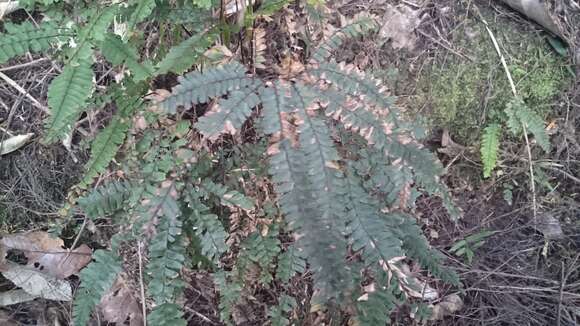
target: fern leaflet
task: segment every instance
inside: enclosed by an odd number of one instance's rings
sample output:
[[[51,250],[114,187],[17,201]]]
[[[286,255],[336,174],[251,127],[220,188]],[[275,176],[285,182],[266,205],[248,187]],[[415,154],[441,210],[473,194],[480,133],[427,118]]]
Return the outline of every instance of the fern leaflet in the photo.
[[[484,178],[490,177],[492,171],[495,167],[497,162],[498,153],[500,142],[499,144],[501,130],[499,124],[491,124],[484,129],[484,133],[482,137],[482,142],[480,150],[482,160],[483,164],[483,172]]]
[[[150,16],[156,6],[156,0],[135,0],[130,2],[131,5],[135,5],[135,8],[130,17],[128,23],[128,31],[136,31],[136,25],[140,23]]]
[[[181,74],[190,68],[213,42],[215,35],[204,31],[194,35],[177,45],[171,48],[167,54],[157,66],[156,74],[164,74],[169,72],[173,72],[177,74]]]
[[[129,69],[135,81],[142,81],[153,75],[153,67],[148,63],[143,64],[139,62],[139,55],[137,54],[137,50],[128,44],[125,43],[116,35],[111,34],[106,36],[105,40],[101,43],[101,51],[107,60],[111,62],[112,64],[117,65],[125,64]]]
[[[75,40],[75,46],[70,49],[67,54],[67,62],[70,64],[77,64],[91,60],[93,46],[92,41],[103,41],[105,37],[107,29],[113,20],[118,8],[117,5],[112,5],[101,9],[102,8],[90,10],[89,15],[90,18],[87,24],[80,29]]]
[[[175,113],[178,106],[183,106],[187,108],[199,103],[205,103],[211,98],[224,95],[233,90],[248,87],[260,82],[246,76],[246,70],[243,65],[234,62],[220,67],[210,68],[203,73],[197,72],[192,72],[187,74],[183,77],[178,77],[179,85],[174,87],[170,96],[161,102],[161,107],[165,109],[168,113]]]
[[[277,271],[277,278],[285,283],[289,281],[294,275],[306,272],[306,260],[297,249],[294,245],[290,245],[288,249],[278,256]]]
[[[71,129],[87,100],[91,96],[94,76],[90,63],[86,61],[82,61],[77,65],[68,65],[63,69],[62,73],[51,82],[48,92],[48,102],[51,112],[46,124],[46,133],[44,141],[47,143],[52,143],[64,137]]]
[[[28,22],[24,23],[17,25],[6,23],[4,27],[8,33],[0,34],[0,64],[5,62],[14,57],[22,55],[28,52],[39,52],[44,51],[50,48],[52,44],[63,40],[67,36],[73,36],[72,32],[65,31],[56,27],[52,22],[43,22],[38,28]]]
[[[187,324],[186,320],[183,317],[183,313],[178,305],[169,303],[165,303],[158,306],[154,307],[150,314],[148,314],[147,319],[148,324],[152,325],[161,326],[186,326]]]
[[[216,264],[217,264],[221,255],[225,253],[228,249],[226,242],[228,235],[225,231],[224,228],[217,215],[207,213],[207,207],[203,206],[203,204],[199,203],[193,212],[191,218],[193,225],[195,225],[194,232],[200,241],[202,254]]]
[[[283,294],[278,298],[279,303],[275,306],[270,309],[268,313],[270,320],[272,326],[285,326],[290,325],[290,321],[286,316],[293,310],[296,305],[296,301],[293,297]]]
[[[93,255],[94,261],[80,272],[81,285],[76,295],[73,308],[73,318],[76,325],[88,325],[92,311],[98,304],[103,296],[112,286],[121,270],[121,262],[117,255],[112,252],[103,250],[96,250]]]
[[[128,182],[117,182],[113,181],[108,183],[93,190],[89,195],[78,199],[78,203],[81,208],[89,218],[94,219],[106,216],[124,208],[124,203],[131,195],[133,191],[132,185]]]
[[[244,210],[251,210],[255,207],[253,201],[244,195],[234,190],[230,190],[226,187],[222,185],[217,184],[210,180],[207,179],[202,182],[201,186],[203,189],[219,198],[224,206],[232,207],[236,207],[240,208]]]

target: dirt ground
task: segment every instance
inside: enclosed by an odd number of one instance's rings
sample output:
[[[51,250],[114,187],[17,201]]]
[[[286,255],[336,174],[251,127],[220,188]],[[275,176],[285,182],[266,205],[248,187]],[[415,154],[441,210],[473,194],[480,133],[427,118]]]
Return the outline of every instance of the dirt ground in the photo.
[[[443,296],[456,292],[464,300],[461,309],[429,325],[567,325],[577,325],[580,319],[580,176],[580,135],[580,80],[573,73],[570,58],[559,57],[549,46],[544,31],[496,1],[426,1],[427,5],[419,5],[413,1],[342,1],[334,5],[342,15],[351,16],[364,10],[383,18],[394,2],[418,12],[419,22],[403,47],[393,48],[395,40],[379,42],[377,35],[349,42],[338,55],[338,59],[355,63],[362,69],[370,70],[388,84],[399,105],[410,119],[423,122],[428,135],[424,143],[437,152],[447,169],[445,180],[462,212],[462,219],[451,221],[439,199],[422,196],[417,203],[416,212],[431,243],[448,257],[448,265],[461,275],[462,288],[455,288],[431,282]],[[59,145],[47,147],[34,141],[19,151],[0,157],[0,231],[8,233],[22,230],[47,229],[60,224],[59,211],[70,187],[76,183],[87,155],[83,144],[73,141],[72,152]],[[479,136],[486,123],[487,112],[502,107],[501,98],[510,94],[500,62],[474,10],[477,6],[490,23],[515,66],[531,67],[524,75],[536,78],[529,82],[522,76],[520,85],[537,106],[543,118],[552,125],[551,138],[553,149],[549,154],[534,150],[533,163],[542,168],[541,185],[537,190],[538,217],[552,216],[564,234],[558,239],[548,239],[532,213],[532,196],[529,189],[528,162],[521,140],[504,139],[499,167],[491,178],[483,179],[478,147]],[[9,84],[0,82],[0,137],[33,132],[37,138],[41,135],[43,112]],[[185,296],[186,315],[190,325],[219,325],[218,298],[207,273],[191,273]],[[13,61],[0,70],[24,88],[34,98],[45,105],[48,81],[56,74],[54,64],[41,58],[29,57]],[[65,313],[70,308],[46,302],[36,302],[7,311],[24,325],[33,325],[31,314],[51,321],[52,316]],[[292,294],[299,298],[299,317],[307,326],[331,323],[324,313],[308,313],[310,306],[301,303],[311,295],[309,274],[293,283]],[[264,304],[277,295],[274,289],[258,293],[247,306],[245,326],[266,324]],[[492,232],[475,251],[471,261],[450,251],[453,245],[469,236],[485,231]],[[408,309],[403,307],[393,315],[393,325],[421,325],[419,321],[410,318]],[[459,83],[450,90],[448,74]],[[1,290],[9,288],[7,280],[0,282]],[[14,66],[33,61],[34,65]],[[458,102],[448,102],[454,96]]]

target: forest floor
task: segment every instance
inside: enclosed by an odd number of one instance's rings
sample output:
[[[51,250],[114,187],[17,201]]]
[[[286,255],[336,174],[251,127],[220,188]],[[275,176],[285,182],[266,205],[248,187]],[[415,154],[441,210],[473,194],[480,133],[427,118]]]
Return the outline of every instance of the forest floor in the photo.
[[[448,257],[448,265],[460,274],[463,289],[433,284],[441,296],[458,292],[463,302],[456,311],[429,325],[575,325],[580,318],[580,137],[580,82],[568,57],[559,55],[549,44],[547,35],[538,27],[508,8],[493,1],[468,1],[438,0],[425,6],[401,0],[407,22],[391,39],[380,41],[372,37],[349,42],[338,55],[340,61],[351,62],[383,79],[397,99],[397,104],[408,118],[422,122],[426,132],[425,144],[437,153],[447,170],[445,180],[462,212],[462,218],[452,222],[438,198],[420,196],[415,208],[423,228],[431,243]],[[54,228],[62,224],[59,214],[69,188],[76,183],[88,154],[81,143],[70,151],[59,145],[48,147],[34,141],[16,152],[0,157],[0,230],[4,233]],[[476,9],[487,20],[502,49],[520,92],[548,124],[552,148],[549,154],[534,148],[532,162],[535,167],[537,216],[533,215],[533,195],[530,189],[529,163],[524,140],[507,137],[502,140],[499,164],[490,178],[483,178],[479,150],[482,131],[496,112],[500,112],[512,96],[506,76],[489,35]],[[43,112],[10,85],[0,82],[0,131],[2,135],[34,133],[36,138],[41,135]],[[0,68],[0,72],[7,75],[41,103],[46,103],[47,83],[58,71],[51,61],[30,56]],[[190,274],[185,305],[189,311],[191,325],[219,325],[217,300],[211,279],[204,273]],[[0,324],[5,313],[25,325],[33,325],[32,320],[54,320],[51,316],[67,313],[68,308],[37,300],[0,313]],[[342,15],[349,16],[365,11],[387,19],[393,12],[393,1],[346,0],[335,6]],[[266,321],[259,305],[275,292],[249,303],[244,325],[262,325]],[[420,325],[407,308],[401,308],[392,318],[399,325]],[[305,318],[306,324],[319,325],[329,322],[323,313],[315,312]],[[295,284],[295,294],[306,296],[306,276]],[[562,229],[562,234],[551,234],[546,225]],[[452,247],[465,239],[461,254]],[[70,238],[64,241],[74,241],[75,233],[69,232]],[[0,291],[10,286],[0,282]]]

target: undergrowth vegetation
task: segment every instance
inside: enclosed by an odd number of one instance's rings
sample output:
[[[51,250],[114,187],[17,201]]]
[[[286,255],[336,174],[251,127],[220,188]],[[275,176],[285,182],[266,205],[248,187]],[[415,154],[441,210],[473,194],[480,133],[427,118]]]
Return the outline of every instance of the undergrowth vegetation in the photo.
[[[311,271],[313,282],[312,306],[322,305],[330,311],[347,310],[355,321],[366,326],[388,323],[390,311],[409,298],[405,291],[423,292],[402,270],[403,259],[413,260],[434,277],[456,285],[458,276],[442,267],[442,256],[430,247],[410,211],[416,198],[423,193],[440,196],[451,215],[459,215],[439,177],[445,171],[434,155],[417,142],[414,125],[399,118],[397,109],[382,83],[348,63],[333,61],[333,54],[347,38],[358,38],[377,29],[376,17],[360,15],[311,39],[308,51],[293,53],[290,46],[279,65],[265,57],[264,30],[259,27],[272,21],[269,16],[289,5],[283,2],[265,2],[238,22],[212,19],[210,2],[145,0],[106,4],[95,0],[72,4],[64,1],[21,1],[42,17],[34,24],[27,22],[4,25],[5,32],[0,37],[0,62],[28,52],[50,53],[63,64],[57,77],[51,81],[48,91],[49,114],[45,122],[44,143],[70,142],[80,118],[104,116],[93,139],[85,139],[91,154],[80,182],[70,192],[65,214],[72,225],[82,215],[81,233],[87,223],[112,225],[115,231],[106,247],[93,252],[93,261],[81,273],[73,308],[74,324],[87,325],[101,300],[127,271],[120,254],[128,247],[144,247],[143,275],[148,308],[147,319],[151,325],[186,325],[181,299],[186,282],[185,270],[209,270],[220,294],[221,322],[236,325],[237,311],[257,288],[282,288],[282,294],[269,308],[268,318],[273,325],[286,325],[297,316],[291,311],[298,305],[288,286],[295,275]],[[234,55],[224,46],[235,32],[242,35],[241,56]],[[158,29],[158,47],[146,42],[145,35],[154,24]],[[324,13],[309,4],[304,10],[314,20]],[[160,81],[178,76],[170,93]],[[107,74],[98,68],[103,58],[107,63]]]

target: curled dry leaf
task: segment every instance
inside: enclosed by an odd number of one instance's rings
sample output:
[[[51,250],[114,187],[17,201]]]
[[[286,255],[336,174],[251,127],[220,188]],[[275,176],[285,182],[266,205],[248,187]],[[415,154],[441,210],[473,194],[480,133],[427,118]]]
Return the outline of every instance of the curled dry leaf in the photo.
[[[430,301],[436,299],[440,296],[437,291],[425,282],[418,279],[410,270],[409,266],[401,261],[405,258],[403,257],[398,257],[391,260],[385,265],[383,263],[383,268],[388,272],[395,274],[400,281],[402,289],[408,296]]]
[[[82,245],[74,250],[65,249],[63,240],[58,238],[53,238],[46,232],[40,231],[26,233],[9,235],[3,237],[0,241],[3,250],[18,250],[22,251],[28,260],[27,266],[40,272],[50,275],[59,279],[64,279],[72,275],[76,274],[91,261],[92,249],[85,245]],[[1,257],[4,259],[6,251]]]
[[[122,325],[129,319],[129,326],[134,326],[143,325],[143,315],[140,307],[132,292],[125,281],[124,275],[120,275],[112,287],[103,297],[100,302],[99,307],[105,321]]]
[[[458,294],[450,294],[442,299],[442,301],[437,304],[431,306],[432,312],[431,316],[429,319],[433,321],[437,320],[441,320],[445,317],[453,314],[462,309],[463,305],[463,301]]]
[[[0,142],[0,155],[4,155],[15,151],[19,149],[28,143],[28,142],[34,134],[32,133],[27,133],[29,134],[18,135],[10,137],[5,140]]]

